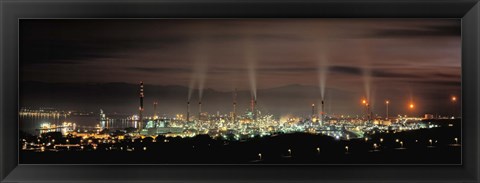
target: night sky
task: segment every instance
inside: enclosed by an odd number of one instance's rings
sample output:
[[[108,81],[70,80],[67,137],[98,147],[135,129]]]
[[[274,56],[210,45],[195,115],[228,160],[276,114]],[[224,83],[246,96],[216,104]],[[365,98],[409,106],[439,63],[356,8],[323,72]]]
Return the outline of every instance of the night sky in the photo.
[[[46,86],[56,87],[60,84],[74,84],[79,86],[77,98],[88,88],[81,86],[95,84],[122,83],[136,85],[141,81],[151,88],[156,87],[157,93],[146,93],[146,101],[160,100],[160,109],[167,113],[184,112],[184,102],[188,97],[188,87],[195,88],[191,93],[191,101],[198,100],[200,91],[204,91],[205,110],[212,113],[217,111],[224,112],[231,110],[232,91],[236,88],[246,94],[240,105],[248,106],[249,93],[257,93],[258,102],[265,110],[278,115],[292,113],[304,115],[309,113],[311,103],[318,104],[321,99],[322,85],[326,88],[324,93],[329,113],[361,114],[361,100],[367,97],[379,115],[383,115],[385,99],[391,100],[391,115],[405,113],[420,115],[427,113],[449,114],[453,107],[450,98],[453,94],[460,99],[461,83],[461,23],[459,19],[192,19],[66,20],[20,20],[20,76],[23,83],[41,83]],[[96,101],[49,97],[48,91],[39,96],[30,90],[21,92],[21,104],[25,106],[53,106],[96,110],[103,107],[106,111],[133,113],[138,109],[137,91],[132,89],[132,95],[101,95],[110,99],[101,106],[90,105]],[[162,87],[182,86],[186,88],[176,96],[162,96]],[[415,111],[408,112],[407,105],[411,102],[415,104]],[[58,105],[67,101],[74,101],[75,105]],[[218,97],[211,95],[218,92]]]

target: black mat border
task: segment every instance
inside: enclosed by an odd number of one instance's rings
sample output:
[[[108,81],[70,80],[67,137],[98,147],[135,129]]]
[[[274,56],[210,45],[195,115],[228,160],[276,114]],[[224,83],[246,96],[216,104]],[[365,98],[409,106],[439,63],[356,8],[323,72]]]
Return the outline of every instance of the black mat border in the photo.
[[[480,8],[478,0],[432,0],[428,1],[398,0],[381,0],[293,1],[272,0],[246,1],[208,1],[204,0],[192,1],[85,1],[74,0],[54,1],[28,1],[0,0],[1,24],[0,34],[1,39],[0,88],[0,180],[7,182],[194,182],[226,182],[320,182],[387,182],[479,182],[479,176],[479,102],[479,92]],[[24,18],[321,18],[462,18],[462,74],[463,152],[463,166],[457,166],[252,166],[229,166],[215,165],[189,166],[185,165],[171,166],[143,165],[17,165],[18,153],[17,125],[18,107],[18,64],[17,53],[18,19]]]

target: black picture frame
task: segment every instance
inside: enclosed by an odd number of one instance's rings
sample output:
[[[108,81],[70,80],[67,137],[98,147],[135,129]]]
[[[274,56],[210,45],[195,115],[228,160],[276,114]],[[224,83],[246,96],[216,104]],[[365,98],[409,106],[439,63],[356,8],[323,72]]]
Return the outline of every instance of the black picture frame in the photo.
[[[480,150],[479,138],[480,132],[479,124],[480,42],[480,4],[478,0],[307,0],[296,1],[290,0],[224,0],[220,1],[212,0],[160,0],[152,1],[118,0],[114,1],[106,0],[95,1],[91,0],[0,0],[1,23],[0,80],[0,182],[7,182],[215,182],[382,182],[479,182]],[[19,18],[462,18],[462,125],[463,160],[461,166],[436,165],[396,165],[376,166],[360,165],[355,166],[285,165],[172,165],[165,166],[159,165],[18,165],[18,65],[18,22]]]

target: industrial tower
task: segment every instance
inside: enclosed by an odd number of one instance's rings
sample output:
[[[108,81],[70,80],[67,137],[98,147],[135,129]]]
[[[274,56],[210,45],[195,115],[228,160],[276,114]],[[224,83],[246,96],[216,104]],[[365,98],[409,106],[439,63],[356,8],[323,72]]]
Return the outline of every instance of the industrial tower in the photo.
[[[153,114],[153,118],[155,119],[159,118],[158,117],[157,109],[158,101],[154,101],[153,106],[153,111],[154,109]]]
[[[142,130],[143,126],[143,118],[144,104],[143,106],[144,100],[143,102],[144,98],[144,88],[143,81],[141,81],[140,84],[140,95],[139,93],[140,101],[139,112],[138,129],[141,130]]]
[[[324,115],[325,117],[324,106],[324,100],[322,100],[321,103],[321,124],[319,125],[323,125],[324,123],[325,118]]]
[[[186,121],[189,122],[190,120],[190,102],[188,99],[187,104],[187,112]]]
[[[232,120],[234,124],[236,121],[236,113],[237,97],[237,90],[235,87],[233,98],[233,111]]]

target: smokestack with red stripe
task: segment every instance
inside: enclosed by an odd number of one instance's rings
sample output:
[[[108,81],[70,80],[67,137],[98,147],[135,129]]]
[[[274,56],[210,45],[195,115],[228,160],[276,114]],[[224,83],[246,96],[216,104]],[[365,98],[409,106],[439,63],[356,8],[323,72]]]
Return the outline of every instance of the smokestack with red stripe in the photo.
[[[140,92],[139,96],[140,98],[139,115],[139,122],[138,126],[140,130],[143,128],[143,118],[144,104],[143,106],[144,100],[144,88],[143,81],[141,81],[140,84]]]

